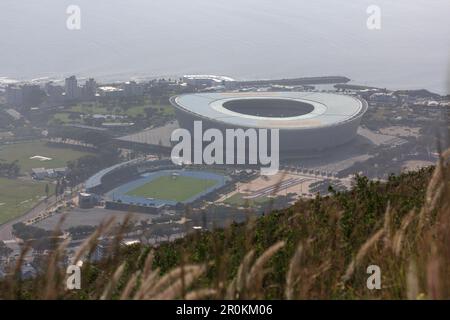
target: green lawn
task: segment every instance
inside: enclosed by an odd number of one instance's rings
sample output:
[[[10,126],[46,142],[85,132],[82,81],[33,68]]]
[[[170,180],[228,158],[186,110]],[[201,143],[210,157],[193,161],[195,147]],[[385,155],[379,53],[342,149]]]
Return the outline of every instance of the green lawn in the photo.
[[[125,114],[130,117],[142,116],[146,116],[145,109],[151,107],[147,105],[143,105],[141,106],[135,106],[130,108],[126,110]]]
[[[175,115],[175,110],[173,106],[171,105],[157,105],[159,106],[154,106],[154,108],[160,108],[161,110],[161,114],[166,116],[170,116]]]
[[[37,168],[41,167],[46,168],[52,168],[65,167],[68,161],[75,160],[90,153],[75,150],[68,148],[60,148],[47,146],[45,141],[36,140],[38,141],[20,143],[7,145],[0,145],[0,162],[11,162],[17,159],[21,168],[21,172],[28,172],[33,168]],[[31,159],[29,158],[37,155],[53,159],[52,160],[42,161],[35,159]]]
[[[45,182],[15,180],[0,178],[0,224],[4,223],[14,218],[23,214],[30,209],[42,199],[45,195]],[[53,185],[50,185],[50,194],[53,194]]]
[[[70,119],[69,117],[70,113],[65,112],[61,112],[59,113],[55,113],[49,121],[50,124],[58,123],[59,122],[64,124],[69,123],[82,123],[82,120],[80,119]]]
[[[114,113],[115,110],[116,112],[116,109],[120,110],[120,108],[117,108],[110,110],[97,103],[91,103],[89,104],[79,104],[75,106],[70,108],[70,111],[82,113],[87,114],[109,114]]]
[[[68,123],[72,121],[69,117],[69,113],[57,113],[53,115],[53,120],[58,120],[64,123]]]
[[[184,176],[178,176],[174,178],[171,176],[162,176],[129,192],[128,195],[141,197],[175,201],[180,202],[185,201],[194,196],[219,183],[216,180],[200,179]]]

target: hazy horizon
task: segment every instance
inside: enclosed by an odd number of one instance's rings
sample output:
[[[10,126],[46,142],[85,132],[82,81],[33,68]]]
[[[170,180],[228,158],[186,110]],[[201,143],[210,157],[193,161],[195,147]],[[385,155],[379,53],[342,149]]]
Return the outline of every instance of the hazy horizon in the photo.
[[[27,80],[40,77],[59,78],[74,74],[80,77],[92,76],[101,80],[116,80],[162,76],[177,76],[190,73],[205,73],[229,75],[238,79],[251,79],[335,75],[349,76],[355,83],[398,89],[410,89],[425,88],[442,94],[448,92],[447,80],[450,55],[450,26],[445,12],[450,12],[450,1],[444,0],[354,1],[317,0],[313,1],[282,0],[276,2],[264,0],[191,1],[175,0],[148,1],[142,0],[115,1],[65,0],[2,0],[0,4],[0,27],[3,46],[0,52],[0,78]],[[382,12],[382,30],[371,31],[366,28],[367,7],[372,4],[380,5]],[[66,27],[66,9],[71,3],[81,7],[81,31],[69,31]]]

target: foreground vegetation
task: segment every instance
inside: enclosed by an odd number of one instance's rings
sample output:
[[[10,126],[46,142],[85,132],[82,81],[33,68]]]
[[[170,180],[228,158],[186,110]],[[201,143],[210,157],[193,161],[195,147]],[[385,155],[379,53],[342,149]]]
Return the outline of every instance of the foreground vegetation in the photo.
[[[65,269],[58,263],[67,244],[62,242],[49,258],[43,275],[33,280],[21,281],[12,275],[0,284],[0,298],[133,299],[172,299],[176,298],[197,299],[209,298],[246,299],[381,299],[450,299],[450,181],[449,168],[442,159],[436,167],[392,177],[385,183],[370,181],[364,177],[356,177],[353,190],[341,193],[331,190],[333,195],[300,202],[285,210],[272,212],[257,218],[250,212],[247,224],[232,224],[228,229],[190,234],[186,238],[152,248],[139,245],[124,248],[119,245],[128,223],[118,227],[110,220],[101,225],[77,252],[74,261],[94,251],[99,235],[116,235],[107,258],[97,263],[84,263],[82,269],[82,288],[77,291],[65,291]],[[381,270],[381,290],[369,290],[366,285],[368,275],[366,271],[368,265],[378,265]],[[445,160],[450,157],[449,150],[442,155]]]

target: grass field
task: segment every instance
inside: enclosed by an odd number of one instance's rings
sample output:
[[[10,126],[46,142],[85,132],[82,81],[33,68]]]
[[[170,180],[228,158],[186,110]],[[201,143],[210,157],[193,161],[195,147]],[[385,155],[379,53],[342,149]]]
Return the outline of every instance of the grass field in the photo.
[[[0,162],[10,162],[18,160],[21,168],[21,172],[28,172],[33,168],[37,168],[41,167],[46,168],[52,168],[65,167],[68,161],[76,160],[77,159],[90,153],[88,153],[67,148],[58,148],[49,146],[48,147],[44,141],[35,141],[31,142],[27,142],[7,145],[0,145]],[[52,160],[42,161],[35,159],[31,159],[29,158],[37,155],[52,158]]]
[[[113,114],[117,115],[138,116],[145,116],[145,113],[144,109],[150,107],[145,105],[137,106],[133,106],[125,110],[119,106],[109,109],[108,109],[100,104],[82,104],[75,106],[70,109],[71,111],[86,114]]]
[[[204,191],[218,183],[216,180],[200,179],[192,178],[194,177],[180,176],[174,178],[170,176],[162,176],[129,192],[128,195],[147,198],[151,198],[174,201],[180,202],[185,201]]]
[[[15,180],[0,178],[0,224],[4,223],[14,218],[23,214],[30,209],[41,200],[44,195],[45,197],[45,187],[46,183],[42,182],[31,181]],[[53,194],[53,186],[50,184],[50,194]]]
[[[49,120],[49,124],[54,124],[59,122],[64,124],[69,123],[82,123],[82,120],[80,119],[70,119],[70,113],[66,112],[58,112],[60,113],[55,113],[51,119]]]

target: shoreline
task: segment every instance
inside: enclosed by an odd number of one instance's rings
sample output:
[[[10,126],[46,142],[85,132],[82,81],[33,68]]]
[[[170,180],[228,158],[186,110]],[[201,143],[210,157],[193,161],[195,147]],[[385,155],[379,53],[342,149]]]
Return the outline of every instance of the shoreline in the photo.
[[[83,81],[92,78],[104,84],[110,84],[121,83],[129,81],[144,82],[160,79],[179,79],[184,75],[163,75],[153,76],[134,74],[115,75],[111,74],[109,75],[91,75],[87,76],[83,75],[76,75],[79,80]],[[0,75],[0,87],[5,87],[11,84],[15,84],[19,85],[27,83],[42,85],[48,82],[53,82],[57,84],[63,84],[66,75],[58,75],[57,74],[45,76],[46,75],[30,78],[17,78]],[[426,86],[388,85],[382,85],[371,82],[367,80],[360,81],[349,78],[347,84],[378,88],[385,88],[392,91],[407,90],[420,90],[424,89],[441,96],[445,96],[450,95],[450,89],[446,92],[436,88]],[[285,80],[291,80],[300,79],[336,77],[323,75],[295,77],[262,77],[258,78],[244,77],[236,77],[226,74],[241,83],[247,82],[251,83],[264,82],[277,82]],[[335,84],[340,82],[332,83],[324,83],[316,84],[317,86]],[[341,77],[346,78],[346,76]]]

